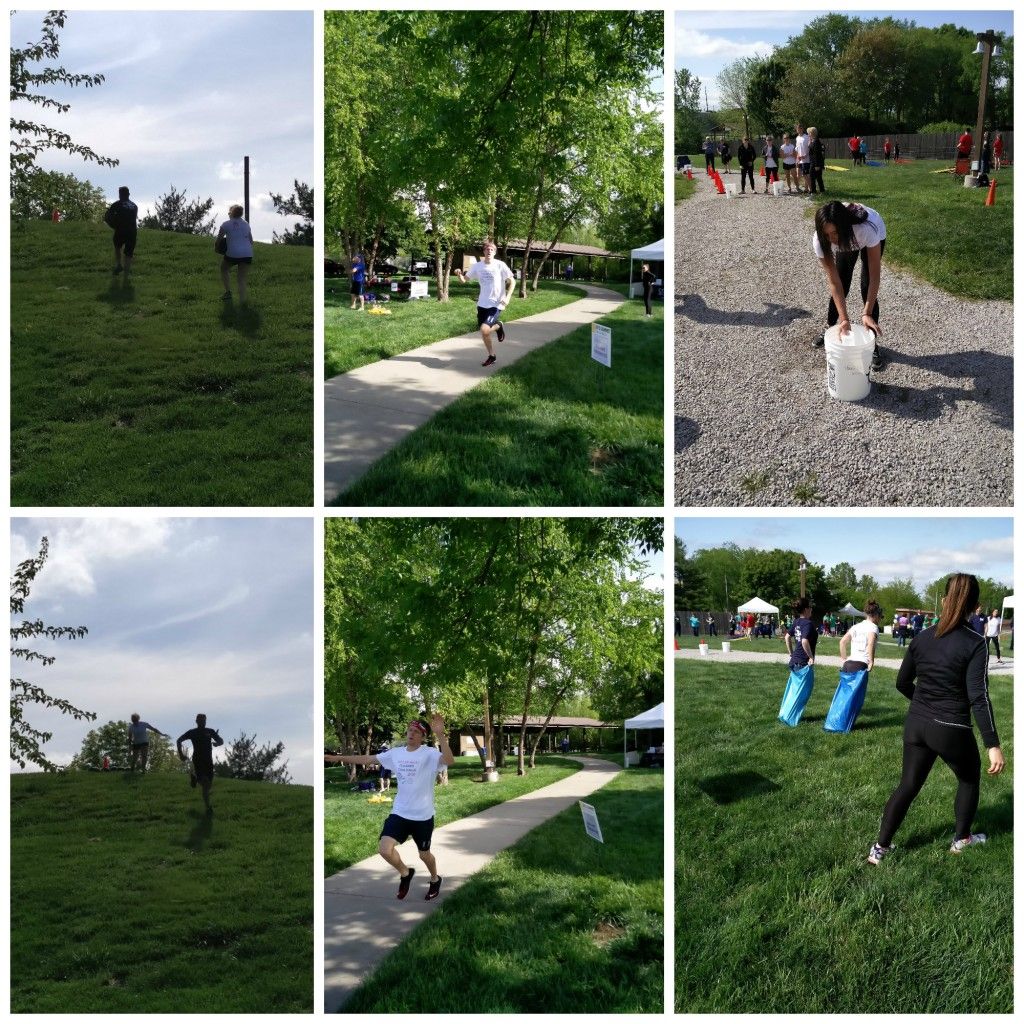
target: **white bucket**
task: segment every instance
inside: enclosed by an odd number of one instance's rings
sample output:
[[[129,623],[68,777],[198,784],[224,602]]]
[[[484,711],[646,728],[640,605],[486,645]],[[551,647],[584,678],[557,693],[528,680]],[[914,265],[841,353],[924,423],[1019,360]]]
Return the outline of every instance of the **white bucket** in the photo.
[[[825,332],[825,341],[828,393],[833,398],[844,401],[860,401],[870,394],[870,381],[869,374],[875,343],[875,334],[859,324],[853,324],[850,332],[840,338],[838,324],[830,328]]]
[[[731,199],[736,198],[737,194],[737,186],[731,183],[727,183],[724,185],[726,198]]]
[[[727,641],[723,641],[721,647],[722,653],[730,653],[731,649],[731,642]]]
[[[700,642],[699,645],[699,652],[701,656],[707,656],[709,648],[706,642]]]
[[[964,176],[964,188],[971,188],[978,187],[978,180],[977,176],[969,175]]]
[[[780,181],[774,181],[771,187],[773,195],[780,198],[784,193],[784,184]]]

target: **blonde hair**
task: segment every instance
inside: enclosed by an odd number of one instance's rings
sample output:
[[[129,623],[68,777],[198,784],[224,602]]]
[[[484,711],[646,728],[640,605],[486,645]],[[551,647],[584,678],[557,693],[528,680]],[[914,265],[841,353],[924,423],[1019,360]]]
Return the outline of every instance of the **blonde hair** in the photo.
[[[812,126],[807,129],[807,133],[816,137],[818,133],[817,128]]]

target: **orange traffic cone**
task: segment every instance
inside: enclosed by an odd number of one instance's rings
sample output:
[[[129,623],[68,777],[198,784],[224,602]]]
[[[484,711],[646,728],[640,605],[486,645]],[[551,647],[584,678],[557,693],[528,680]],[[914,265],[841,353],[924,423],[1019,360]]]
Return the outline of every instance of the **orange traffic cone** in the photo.
[[[716,175],[714,179],[716,190],[718,194],[725,194],[725,189],[721,177]]]
[[[688,167],[687,170],[687,177],[689,180],[693,180],[693,176],[692,169]]]
[[[992,179],[989,188],[985,203],[986,206],[995,206],[996,185],[997,183],[995,179]]]
[[[763,166],[760,170],[759,175],[761,177],[765,177],[765,170]]]

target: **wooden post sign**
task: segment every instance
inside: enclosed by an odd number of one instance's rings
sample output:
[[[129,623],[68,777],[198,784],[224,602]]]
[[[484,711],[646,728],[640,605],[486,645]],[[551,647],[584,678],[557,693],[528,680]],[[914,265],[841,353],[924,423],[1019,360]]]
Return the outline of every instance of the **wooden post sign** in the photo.
[[[607,367],[611,368],[611,357],[612,335],[611,328],[594,323],[592,327],[592,334],[591,355],[592,359]]]
[[[603,844],[603,838],[595,807],[582,801],[579,802],[586,832],[590,837]]]

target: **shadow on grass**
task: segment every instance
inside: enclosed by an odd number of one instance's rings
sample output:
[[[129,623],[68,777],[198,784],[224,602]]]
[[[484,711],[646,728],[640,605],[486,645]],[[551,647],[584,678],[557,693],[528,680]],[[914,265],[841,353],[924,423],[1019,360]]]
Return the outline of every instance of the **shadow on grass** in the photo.
[[[1013,833],[1013,799],[1011,794],[1005,794],[992,805],[980,808],[976,820],[971,826],[991,836],[1001,836]],[[919,849],[943,842],[951,842],[954,834],[953,824],[952,801],[955,791],[954,778],[947,772],[941,784],[948,788],[950,799],[950,816],[948,826],[916,831],[910,833],[902,844],[905,850]],[[907,818],[914,816],[912,805]],[[941,767],[937,764],[932,774]]]
[[[715,803],[721,806],[750,798],[761,796],[780,790],[781,786],[761,773],[750,771],[741,771],[709,777],[697,781],[696,786]]]
[[[190,815],[196,820],[184,844],[186,848],[195,853],[201,852],[206,843],[212,838],[213,830],[213,818],[212,814],[193,811]]]
[[[134,284],[131,278],[126,278],[123,274],[112,277],[108,288],[97,296],[98,301],[104,302],[112,306],[123,306],[134,302],[136,298],[136,292]]]
[[[258,336],[262,325],[262,317],[259,311],[250,304],[237,304],[233,301],[224,299],[221,304],[220,323],[226,329],[233,329],[246,336],[252,338]]]

